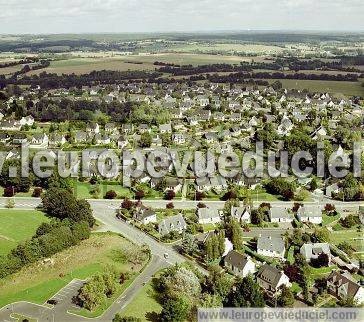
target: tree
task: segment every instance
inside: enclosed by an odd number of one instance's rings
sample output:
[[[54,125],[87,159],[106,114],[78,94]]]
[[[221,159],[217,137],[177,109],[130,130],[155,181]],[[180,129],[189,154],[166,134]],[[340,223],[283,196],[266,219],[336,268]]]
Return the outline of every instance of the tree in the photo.
[[[142,134],[141,135],[139,143],[139,146],[142,148],[148,148],[150,147],[152,142],[152,138],[150,134],[147,132],[146,132]]]
[[[311,265],[318,268],[321,267],[327,267],[329,264],[329,257],[328,255],[324,253],[320,253],[317,258],[312,258],[311,261]]]
[[[196,251],[197,253],[198,246],[195,238],[193,235],[186,233],[183,235],[182,244],[182,249],[183,253],[190,255],[193,255]]]
[[[263,211],[259,208],[260,209],[253,209],[251,212],[251,223],[257,225],[262,225],[264,221],[264,215]]]
[[[325,227],[324,227],[320,229],[318,228],[316,228],[312,236],[315,241],[318,242],[324,243],[325,242],[329,242],[330,240],[330,231]]]
[[[42,188],[38,187],[35,187],[32,194],[32,197],[40,197],[43,191]]]
[[[347,228],[351,228],[356,225],[360,224],[360,222],[359,217],[352,214],[350,214],[344,218],[341,218],[340,221],[341,225]]]
[[[237,283],[236,288],[231,291],[228,297],[227,301],[229,306],[234,307],[252,307],[256,308],[265,306],[264,296],[259,285],[254,281],[252,275],[247,275],[249,276],[243,278],[242,280]]]
[[[138,200],[140,200],[144,198],[145,196],[145,194],[143,190],[139,189],[135,192],[135,198]]]
[[[115,199],[117,197],[117,193],[113,190],[108,190],[110,191],[107,191],[105,195],[105,199]]]
[[[242,230],[239,223],[236,219],[232,218],[227,226],[227,235],[229,236],[232,243],[233,244],[235,249],[241,249],[243,242]]]
[[[63,220],[64,219],[70,219],[74,221],[87,221],[91,228],[95,222],[90,205],[86,200],[78,200],[67,190],[59,188],[50,188],[42,197],[42,202],[44,211],[50,216]]]
[[[139,318],[130,316],[121,316],[120,312],[119,314],[118,312],[113,319],[112,322],[141,322],[143,321]]]
[[[130,199],[126,198],[125,198],[121,204],[121,208],[123,209],[130,210],[134,205],[134,204]]]
[[[164,322],[182,322],[186,320],[190,311],[190,304],[188,300],[185,296],[182,296],[177,299],[169,299],[165,304],[163,307],[161,314],[161,321]]]
[[[278,306],[283,307],[290,307],[293,305],[294,301],[294,296],[290,288],[289,288],[284,285],[283,286],[281,292],[278,297],[277,300],[277,302]]]
[[[165,195],[165,199],[167,200],[171,200],[174,199],[176,194],[175,193],[173,190],[170,190],[166,191]]]
[[[8,200],[7,198],[6,204],[6,208],[11,209],[15,207],[15,202],[14,200],[9,198]]]

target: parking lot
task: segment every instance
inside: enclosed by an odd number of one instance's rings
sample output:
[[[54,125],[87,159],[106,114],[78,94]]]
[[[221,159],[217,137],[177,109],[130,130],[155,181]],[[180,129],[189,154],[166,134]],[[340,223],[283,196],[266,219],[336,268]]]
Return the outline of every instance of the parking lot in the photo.
[[[72,307],[74,308],[78,307],[72,303],[72,298],[78,294],[78,290],[82,287],[85,282],[85,281],[74,279],[68,284],[51,297],[49,300],[54,300],[58,303],[55,306],[55,308],[68,306],[66,307],[70,308]]]

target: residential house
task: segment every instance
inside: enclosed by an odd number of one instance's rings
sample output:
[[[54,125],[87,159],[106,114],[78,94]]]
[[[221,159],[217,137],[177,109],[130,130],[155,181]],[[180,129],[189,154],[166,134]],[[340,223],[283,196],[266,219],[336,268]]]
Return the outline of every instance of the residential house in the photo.
[[[117,124],[113,122],[109,122],[111,123],[106,123],[105,126],[105,131],[106,133],[110,133],[117,132],[118,131]]]
[[[251,211],[250,206],[236,207],[233,206],[231,209],[231,217],[237,220],[238,222],[243,223],[251,223]]]
[[[289,223],[287,222],[292,222],[293,218],[293,217],[289,212],[287,208],[284,208],[272,206],[269,210],[269,214],[270,221],[274,223],[274,222],[278,223],[280,222],[284,222]]]
[[[24,144],[28,142],[27,136],[23,133],[17,133],[13,136],[12,141],[12,143],[16,145],[19,145]]]
[[[347,299],[352,298],[360,306],[364,301],[364,289],[352,278],[350,274],[346,273],[342,273],[338,271],[333,271],[327,279],[327,286],[328,292],[339,299]]]
[[[161,124],[159,127],[159,131],[161,134],[168,133],[172,133],[172,127],[170,123],[166,123],[168,124]]]
[[[331,257],[330,245],[327,243],[306,243],[301,246],[300,251],[300,252],[306,260],[308,262],[309,262],[313,259],[317,259],[321,253],[328,255],[330,265],[332,255]]]
[[[21,118],[19,122],[21,126],[26,126],[24,125],[31,126],[34,124],[34,119],[30,114],[29,116],[23,117]]]
[[[158,229],[159,233],[163,236],[168,234],[173,231],[175,231],[179,233],[182,233],[187,227],[187,225],[182,215],[183,214],[178,214],[178,215],[167,217],[161,221],[158,225]]]
[[[182,133],[176,133],[172,135],[172,140],[174,144],[179,144],[177,145],[185,144],[186,142],[186,135]]]
[[[111,143],[111,140],[109,136],[105,134],[103,134],[97,133],[94,137],[94,139],[96,143],[96,144],[101,145],[106,145]]]
[[[48,147],[49,139],[47,135],[43,133],[44,134],[34,134],[31,140],[29,148],[46,148]]]
[[[215,224],[220,222],[221,220],[220,215],[218,209],[212,208],[198,208],[197,212],[198,222],[201,224]]]
[[[266,264],[264,264],[259,270],[256,277],[258,285],[263,288],[267,295],[271,297],[275,297],[280,292],[280,288],[284,285],[287,287],[291,287],[291,284],[287,275],[282,271],[273,266]]]
[[[315,224],[321,224],[322,222],[322,213],[321,208],[317,205],[302,205],[304,206],[300,206],[297,212],[297,217],[300,222],[307,222]]]
[[[151,209],[145,208],[146,207],[141,207],[138,212],[137,210],[134,216],[134,219],[140,222],[145,225],[149,224],[150,223],[156,223],[157,221],[157,217],[155,212]]]
[[[251,259],[250,257],[244,254],[242,254],[234,250],[232,250],[225,256],[224,261],[224,266],[229,270],[235,275],[243,278],[250,274],[254,274],[256,270],[255,264]]]
[[[279,236],[260,236],[262,237],[258,237],[257,246],[257,254],[269,257],[274,257],[282,259],[284,259],[285,249],[285,244],[283,239]]]
[[[167,177],[166,180],[166,189],[164,190],[171,190],[177,193],[182,190],[182,181],[174,177]]]
[[[49,136],[49,144],[53,146],[59,146],[64,145],[67,141],[64,135],[63,135],[59,133],[51,133]]]
[[[87,133],[96,134],[100,132],[100,127],[98,123],[89,123],[86,127],[86,131]]]
[[[8,144],[8,143],[10,140],[10,136],[6,133],[0,133],[0,143],[4,144]]]
[[[87,133],[84,131],[80,131],[82,130],[78,131],[77,131],[75,135],[75,142],[78,143],[85,143],[88,139]]]
[[[20,122],[13,120],[5,120],[0,122],[0,129],[4,131],[20,131],[21,127],[21,126]]]

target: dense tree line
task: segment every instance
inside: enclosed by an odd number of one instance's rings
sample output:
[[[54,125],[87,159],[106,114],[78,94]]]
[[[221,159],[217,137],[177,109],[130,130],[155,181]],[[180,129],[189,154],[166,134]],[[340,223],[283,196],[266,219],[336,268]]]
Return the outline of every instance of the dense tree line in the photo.
[[[49,257],[65,249],[78,244],[82,240],[89,238],[90,234],[90,227],[86,221],[78,221],[66,220],[62,221],[58,220],[53,220],[49,223],[44,223],[40,225],[32,239],[26,241],[20,244],[15,248],[6,256],[0,256],[0,279],[16,272],[26,265],[30,264],[44,258]]]
[[[38,75],[26,75],[19,79],[11,78],[10,79],[0,78],[0,88],[4,88],[7,84],[25,85],[29,85],[33,87],[39,86],[43,89],[70,88],[75,87],[80,88],[83,86],[88,86],[98,84],[112,84],[120,82],[123,80],[148,79],[155,79],[162,74],[156,72],[134,71],[117,71],[103,70],[101,71],[93,71],[87,74],[78,75],[72,74],[64,74],[60,75],[43,72]]]
[[[14,66],[26,64],[33,63],[39,61],[39,58],[35,57],[26,57],[26,58],[16,61],[4,62],[0,63],[0,68],[4,68]]]

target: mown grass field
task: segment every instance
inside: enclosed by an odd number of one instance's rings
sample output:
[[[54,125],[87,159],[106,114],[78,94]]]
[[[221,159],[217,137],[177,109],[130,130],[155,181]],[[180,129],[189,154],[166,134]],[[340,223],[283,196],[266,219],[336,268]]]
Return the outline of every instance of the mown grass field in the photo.
[[[111,265],[122,271],[136,272],[140,270],[145,263],[133,263],[131,254],[136,254],[139,250],[139,248],[124,238],[116,234],[108,233],[93,233],[90,238],[73,247],[53,256],[54,265],[46,265],[39,263],[35,263],[10,276],[0,280],[0,307],[13,302],[22,300],[42,304],[60,289],[70,282],[73,278],[85,279],[98,272],[102,272],[106,265]]]
[[[38,211],[21,210],[13,209],[8,210],[0,210],[0,255],[5,255],[20,242],[32,237],[34,234],[38,226],[43,222],[50,221],[42,212]]]

